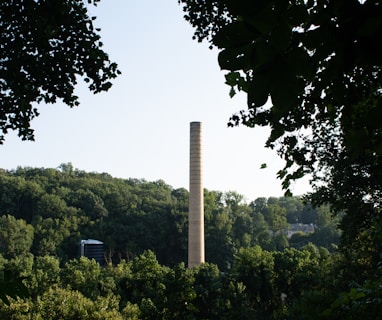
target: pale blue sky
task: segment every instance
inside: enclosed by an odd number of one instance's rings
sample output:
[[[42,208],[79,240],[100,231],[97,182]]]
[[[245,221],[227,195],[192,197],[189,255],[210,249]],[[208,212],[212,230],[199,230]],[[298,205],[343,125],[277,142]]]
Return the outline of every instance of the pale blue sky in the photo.
[[[229,99],[229,87],[224,84],[224,71],[220,70],[217,61],[217,51],[208,50],[208,45],[192,40],[193,29],[183,18],[183,13],[176,0],[104,0],[96,7],[89,7],[92,14],[98,16],[94,24],[102,29],[101,34],[105,49],[113,60],[118,63],[122,74],[107,93],[92,95],[81,81],[76,93],[80,98],[80,106],[72,109],[60,103],[40,106],[41,115],[32,122],[36,138],[36,142],[23,142],[13,133],[7,135],[4,145],[0,146],[0,168],[11,169],[21,166],[56,168],[62,163],[71,162],[75,168],[86,171],[105,172],[120,178],[141,178],[151,181],[162,179],[174,188],[184,187],[188,189],[189,133],[189,122],[194,121],[203,121],[204,163],[204,187],[210,190],[237,191],[249,201],[261,196],[282,196],[281,183],[276,178],[276,173],[284,164],[273,151],[263,148],[268,133],[268,129],[227,128],[227,122],[231,114],[245,107],[245,95]],[[307,190],[307,182],[294,185],[294,193],[301,194]],[[267,169],[260,169],[261,163],[267,163]]]

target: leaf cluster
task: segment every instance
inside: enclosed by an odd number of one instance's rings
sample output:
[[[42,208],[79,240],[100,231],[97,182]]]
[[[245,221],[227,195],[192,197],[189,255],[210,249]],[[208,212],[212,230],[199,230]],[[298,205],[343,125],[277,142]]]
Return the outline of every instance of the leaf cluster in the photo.
[[[20,137],[24,140],[33,140],[33,130],[30,125],[30,121],[39,114],[36,103],[53,103],[60,99],[66,104],[72,107],[79,105],[78,97],[73,92],[79,76],[89,83],[89,90],[95,93],[108,90],[111,86],[110,80],[116,77],[120,73],[115,62],[111,62],[107,54],[103,51],[98,28],[93,27],[95,18],[88,15],[86,2],[96,5],[98,1],[54,1],[50,0],[32,1],[23,1],[5,0],[0,2],[0,126],[1,131],[0,144],[4,139],[4,135],[10,130],[17,130]]]
[[[290,182],[309,173],[314,173],[314,181],[322,180],[317,171],[325,175],[325,168],[333,168],[333,162],[345,157],[360,158],[366,153],[377,158],[380,164],[381,150],[381,127],[375,120],[381,116],[381,46],[377,40],[382,28],[382,9],[380,3],[375,1],[298,1],[250,1],[246,0],[234,1],[183,1],[185,18],[194,26],[199,39],[207,39],[220,50],[218,61],[221,68],[230,71],[226,76],[226,82],[231,88],[231,96],[238,91],[244,91],[247,95],[247,108],[232,116],[229,125],[233,126],[241,123],[247,126],[270,126],[271,132],[266,145],[277,150],[286,162],[285,168],[279,172],[285,190],[289,192]]]

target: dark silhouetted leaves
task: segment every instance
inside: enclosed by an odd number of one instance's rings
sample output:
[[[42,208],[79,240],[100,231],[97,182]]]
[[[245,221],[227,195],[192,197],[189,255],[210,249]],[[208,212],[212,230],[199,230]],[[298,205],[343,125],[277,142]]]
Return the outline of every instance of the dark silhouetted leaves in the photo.
[[[30,121],[39,115],[34,103],[54,103],[59,99],[71,107],[79,105],[79,99],[73,92],[79,78],[83,77],[89,86],[89,90],[95,93],[108,90],[111,86],[110,80],[116,77],[120,72],[115,64],[101,48],[104,44],[100,41],[99,30],[93,26],[94,17],[88,15],[86,2],[95,4],[99,1],[26,1],[18,3],[11,0],[2,0],[0,4],[0,128],[0,145],[4,139],[4,135],[10,130],[17,130],[20,137],[24,140],[33,140],[33,130],[30,125]]]

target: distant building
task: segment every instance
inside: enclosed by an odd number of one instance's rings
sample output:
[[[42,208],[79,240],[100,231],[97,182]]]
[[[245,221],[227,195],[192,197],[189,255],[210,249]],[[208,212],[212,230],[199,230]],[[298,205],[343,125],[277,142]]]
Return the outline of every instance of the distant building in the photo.
[[[292,235],[299,232],[307,234],[308,233],[313,233],[315,230],[315,226],[312,224],[308,224],[296,223],[294,224],[290,224],[289,226],[289,230],[286,231],[286,235],[288,239],[290,239]]]
[[[84,256],[90,259],[94,259],[95,260],[101,265],[103,265],[104,259],[103,242],[102,242],[98,240],[90,239],[86,239],[88,240],[81,240],[79,243],[79,257]]]

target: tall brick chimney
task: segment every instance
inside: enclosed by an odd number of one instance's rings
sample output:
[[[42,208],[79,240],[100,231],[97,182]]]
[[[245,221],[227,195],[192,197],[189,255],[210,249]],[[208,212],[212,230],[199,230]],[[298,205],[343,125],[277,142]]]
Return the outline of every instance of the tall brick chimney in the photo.
[[[204,233],[204,208],[203,185],[202,160],[202,126],[201,122],[190,122],[190,176],[189,187],[190,185],[189,194],[189,217],[188,250],[188,267],[191,268],[199,265],[205,262]]]

